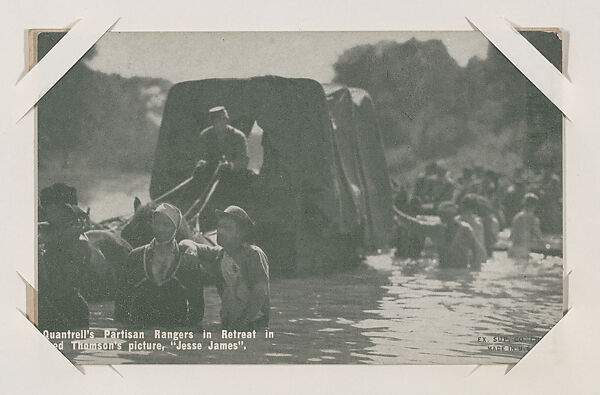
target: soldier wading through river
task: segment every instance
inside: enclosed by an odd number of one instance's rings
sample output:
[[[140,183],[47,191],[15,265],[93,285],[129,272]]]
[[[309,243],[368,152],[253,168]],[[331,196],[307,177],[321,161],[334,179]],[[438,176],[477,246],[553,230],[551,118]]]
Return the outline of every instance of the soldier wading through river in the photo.
[[[204,313],[203,286],[211,279],[215,282],[221,299],[221,314],[222,326],[226,329],[249,330],[267,327],[269,320],[269,268],[267,256],[260,248],[248,243],[253,231],[254,222],[243,209],[233,205],[223,211],[217,210],[218,221],[217,236],[218,246],[201,245],[190,240],[176,242],[175,235],[183,219],[180,210],[166,202],[156,208],[153,219],[154,239],[147,245],[134,249],[129,256],[127,268],[128,278],[123,292],[131,324],[143,328],[157,326],[173,328],[198,324]]]
[[[127,278],[121,291],[124,298],[123,304],[128,312],[129,323],[138,327],[151,327],[156,326],[175,327],[199,324],[202,319],[204,311],[203,284],[203,276],[200,267],[190,268],[182,258],[185,250],[193,242],[186,240],[177,243],[175,236],[184,219],[178,208],[168,203],[162,203],[154,210],[152,226],[154,237],[150,243],[135,249],[130,253],[127,262]]]

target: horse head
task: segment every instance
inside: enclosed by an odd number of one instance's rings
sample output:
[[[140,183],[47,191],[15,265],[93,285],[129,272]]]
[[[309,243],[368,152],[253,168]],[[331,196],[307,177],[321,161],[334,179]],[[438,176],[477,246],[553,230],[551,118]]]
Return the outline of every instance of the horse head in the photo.
[[[135,248],[148,243],[152,240],[153,236],[152,229],[152,214],[157,205],[152,204],[142,205],[139,198],[135,196],[134,205],[134,214],[125,225],[121,231],[121,236]]]

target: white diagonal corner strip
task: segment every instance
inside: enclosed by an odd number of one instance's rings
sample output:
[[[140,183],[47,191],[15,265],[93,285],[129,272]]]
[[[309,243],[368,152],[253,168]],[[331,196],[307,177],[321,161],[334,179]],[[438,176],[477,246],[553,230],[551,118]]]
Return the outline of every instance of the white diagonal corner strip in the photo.
[[[15,122],[19,121],[48,91],[107,31],[118,21],[117,17],[97,16],[80,19],[74,26],[23,78],[15,85]]]
[[[530,43],[520,34],[511,23],[500,17],[475,17],[465,18],[479,31],[531,81],[567,118],[571,118],[572,111],[570,97],[571,85],[569,80],[557,69]]]

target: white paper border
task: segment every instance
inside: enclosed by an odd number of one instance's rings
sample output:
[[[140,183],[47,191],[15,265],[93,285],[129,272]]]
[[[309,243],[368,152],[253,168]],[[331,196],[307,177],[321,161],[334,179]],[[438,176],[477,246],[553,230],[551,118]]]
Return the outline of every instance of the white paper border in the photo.
[[[592,249],[597,243],[595,227],[600,206],[594,192],[599,164],[597,128],[598,108],[597,44],[599,7],[594,3],[581,1],[508,1],[496,2],[470,1],[370,2],[318,1],[286,2],[264,1],[259,4],[223,1],[219,2],[148,1],[128,2],[108,0],[90,7],[79,1],[16,2],[4,5],[2,81],[2,94],[10,112],[3,109],[0,146],[3,162],[1,177],[6,188],[1,198],[5,221],[0,233],[2,260],[0,278],[2,317],[0,343],[2,392],[100,393],[142,390],[146,393],[219,391],[282,393],[296,393],[303,389],[318,393],[344,392],[349,393],[377,392],[382,389],[413,392],[438,391],[446,393],[468,384],[473,391],[489,393],[526,392],[568,393],[592,392],[598,365],[595,357],[599,348],[593,336],[596,332],[599,268]],[[25,290],[16,273],[17,268],[34,260],[34,186],[33,117],[31,113],[14,125],[14,85],[25,70],[26,29],[67,27],[75,21],[92,15],[96,18],[121,17],[114,29],[123,31],[300,30],[472,30],[465,17],[478,15],[503,17],[522,27],[561,27],[569,36],[568,75],[572,83],[573,106],[571,120],[565,125],[566,205],[566,247],[568,266],[571,271],[570,302],[574,309],[506,376],[504,366],[484,366],[474,370],[474,366],[278,366],[138,366],[122,365],[117,367],[124,379],[108,367],[87,368],[84,376],[71,365],[20,315],[15,306],[24,310]]]

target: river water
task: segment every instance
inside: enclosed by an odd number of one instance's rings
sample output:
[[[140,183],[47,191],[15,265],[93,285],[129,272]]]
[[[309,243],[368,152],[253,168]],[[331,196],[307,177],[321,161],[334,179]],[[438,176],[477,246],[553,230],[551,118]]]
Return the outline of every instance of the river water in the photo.
[[[271,284],[272,315],[270,328],[274,338],[265,339],[264,332],[259,332],[256,340],[244,339],[237,350],[208,350],[209,339],[202,339],[197,327],[194,342],[203,342],[204,350],[180,351],[171,346],[166,351],[65,351],[66,355],[77,364],[162,363],[253,363],[286,364],[290,363],[457,364],[516,363],[562,316],[562,259],[533,254],[529,262],[515,262],[507,258],[506,252],[496,252],[493,257],[478,270],[440,268],[433,259],[408,260],[395,258],[391,252],[367,257],[366,262],[348,272],[295,279],[274,279]],[[91,326],[99,337],[104,329],[121,328],[111,319],[113,304],[108,302],[90,304]],[[212,341],[221,341],[218,323],[219,298],[214,288],[206,288],[206,311],[203,329],[212,332]],[[154,341],[153,331],[146,331],[146,340]]]
[[[394,257],[391,251],[367,257],[364,263],[346,272],[293,279],[274,279],[271,283],[271,330],[275,337],[266,340],[262,331],[256,340],[245,339],[237,351],[208,351],[210,340],[201,338],[201,329],[197,327],[194,341],[203,343],[204,350],[181,351],[164,341],[169,348],[164,351],[127,351],[128,342],[119,340],[125,351],[72,351],[67,344],[63,352],[76,364],[160,363],[284,363],[457,364],[516,363],[562,316],[562,258],[533,254],[527,262],[515,262],[499,251],[476,271],[466,269],[440,268],[434,259],[407,260]],[[92,186],[77,185],[83,206],[92,208],[92,218],[99,220],[110,216],[131,213],[134,195],[147,202],[149,175],[125,175],[95,181]],[[123,329],[112,317],[114,306],[111,301],[90,303],[90,323],[97,336],[82,343],[115,341],[101,338],[104,329]],[[213,334],[212,341],[220,341],[218,312],[220,304],[215,288],[205,288],[206,309],[203,329]],[[153,331],[147,331],[145,340],[154,342]]]

